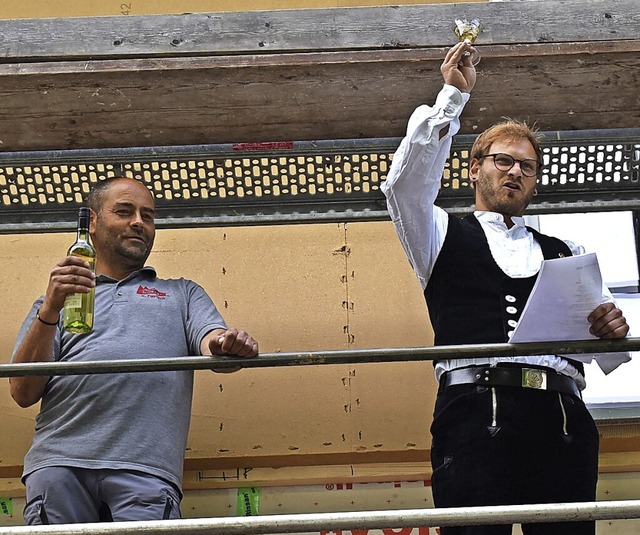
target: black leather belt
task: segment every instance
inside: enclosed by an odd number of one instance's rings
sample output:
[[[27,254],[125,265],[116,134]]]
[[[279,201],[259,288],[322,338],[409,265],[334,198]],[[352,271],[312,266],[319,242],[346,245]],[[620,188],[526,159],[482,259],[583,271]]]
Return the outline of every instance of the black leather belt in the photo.
[[[506,386],[547,390],[552,390],[581,397],[580,391],[575,381],[571,378],[554,370],[550,369],[519,367],[505,367],[476,366],[451,370],[444,373],[440,380],[441,388],[463,384],[472,384],[488,386]]]

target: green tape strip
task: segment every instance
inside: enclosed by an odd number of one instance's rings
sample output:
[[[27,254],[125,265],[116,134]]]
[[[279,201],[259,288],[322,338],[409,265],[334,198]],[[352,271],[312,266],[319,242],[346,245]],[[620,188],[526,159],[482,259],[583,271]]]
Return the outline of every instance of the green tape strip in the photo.
[[[259,515],[260,489],[258,488],[251,487],[249,488],[238,488],[237,511],[237,516],[252,516]]]
[[[0,515],[13,516],[13,505],[12,498],[0,498]]]

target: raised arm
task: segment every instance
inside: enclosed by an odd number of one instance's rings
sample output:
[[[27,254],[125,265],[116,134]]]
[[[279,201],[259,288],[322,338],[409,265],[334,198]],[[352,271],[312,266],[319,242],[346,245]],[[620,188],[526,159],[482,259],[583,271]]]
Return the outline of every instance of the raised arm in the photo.
[[[449,154],[452,138],[459,129],[459,117],[475,84],[476,72],[469,59],[463,54],[473,48],[467,43],[459,43],[449,50],[441,67],[441,71],[445,85],[439,94],[433,107],[424,105],[417,108],[410,118],[406,134],[395,154],[386,180],[381,187],[386,196],[388,210],[404,249],[423,287],[425,287],[445,236],[447,227],[448,217],[444,211],[434,206],[445,164]]]

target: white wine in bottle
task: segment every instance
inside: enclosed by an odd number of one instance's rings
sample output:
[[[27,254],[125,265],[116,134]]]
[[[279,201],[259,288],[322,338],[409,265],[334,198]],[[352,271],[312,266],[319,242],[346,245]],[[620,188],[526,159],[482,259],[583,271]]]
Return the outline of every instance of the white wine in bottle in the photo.
[[[95,298],[95,287],[88,293],[75,293],[67,295],[64,304],[64,329],[75,334],[85,334],[90,332],[93,327],[94,306]],[[67,254],[80,257],[88,262],[92,270],[95,270],[96,253],[94,247],[90,244],[89,227],[90,212],[89,208],[82,207],[79,212],[76,242],[69,249]]]

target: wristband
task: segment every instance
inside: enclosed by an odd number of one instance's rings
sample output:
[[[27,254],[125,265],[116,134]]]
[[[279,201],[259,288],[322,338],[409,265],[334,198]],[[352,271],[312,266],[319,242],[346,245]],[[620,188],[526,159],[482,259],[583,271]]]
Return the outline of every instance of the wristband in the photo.
[[[39,312],[39,308],[36,313],[36,318],[42,323],[48,326],[57,326],[58,324],[58,322],[50,322],[46,321],[41,318]]]

